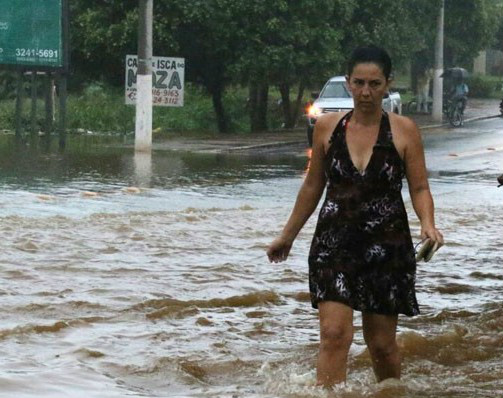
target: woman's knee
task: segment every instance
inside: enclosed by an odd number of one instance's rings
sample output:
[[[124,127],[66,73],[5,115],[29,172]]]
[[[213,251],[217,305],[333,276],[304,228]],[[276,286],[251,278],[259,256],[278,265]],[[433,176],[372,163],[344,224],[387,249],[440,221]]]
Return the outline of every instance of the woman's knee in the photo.
[[[328,324],[321,325],[320,332],[320,344],[322,349],[333,350],[348,350],[353,340],[353,329],[352,325],[345,325],[330,323],[326,323]]]
[[[381,340],[378,339],[374,340],[367,341],[367,345],[370,353],[374,358],[385,360],[397,356],[399,352],[398,347],[395,340],[391,340],[385,339]]]

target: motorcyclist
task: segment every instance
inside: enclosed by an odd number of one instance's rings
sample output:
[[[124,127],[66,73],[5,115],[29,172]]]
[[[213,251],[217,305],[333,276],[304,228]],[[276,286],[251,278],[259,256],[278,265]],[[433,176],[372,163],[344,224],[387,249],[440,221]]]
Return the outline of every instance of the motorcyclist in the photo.
[[[462,104],[461,112],[464,113],[465,107],[466,107],[467,97],[469,90],[468,85],[462,80],[464,79],[457,77],[459,78],[456,78],[452,87],[451,94],[451,100],[454,102],[460,101]]]

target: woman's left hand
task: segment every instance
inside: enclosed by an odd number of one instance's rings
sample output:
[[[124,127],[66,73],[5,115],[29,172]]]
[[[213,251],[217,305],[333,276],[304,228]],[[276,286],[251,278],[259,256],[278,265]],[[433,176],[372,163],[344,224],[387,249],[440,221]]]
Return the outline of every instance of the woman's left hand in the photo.
[[[428,238],[434,242],[438,242],[438,248],[439,248],[444,245],[444,239],[442,234],[437,228],[433,227],[422,227],[421,230],[421,239],[425,239]]]

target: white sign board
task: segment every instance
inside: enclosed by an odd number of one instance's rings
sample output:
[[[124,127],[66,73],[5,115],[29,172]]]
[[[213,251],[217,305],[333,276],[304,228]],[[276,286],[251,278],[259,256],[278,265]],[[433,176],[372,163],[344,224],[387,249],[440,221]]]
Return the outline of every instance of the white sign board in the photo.
[[[154,106],[166,106],[179,107],[183,106],[184,90],[184,78],[185,62],[184,58],[160,57],[152,57],[152,98]],[[125,84],[125,103],[133,106],[136,102],[137,89],[136,86],[137,64],[137,55],[126,55]]]

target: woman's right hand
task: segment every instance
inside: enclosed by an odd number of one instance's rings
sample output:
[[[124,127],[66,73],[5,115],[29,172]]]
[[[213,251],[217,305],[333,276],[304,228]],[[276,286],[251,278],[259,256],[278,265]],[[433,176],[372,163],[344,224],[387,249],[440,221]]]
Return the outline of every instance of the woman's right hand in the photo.
[[[267,255],[270,262],[274,263],[278,263],[286,260],[288,256],[293,243],[293,242],[287,240],[282,237],[279,237],[273,241],[270,245],[267,250]]]

